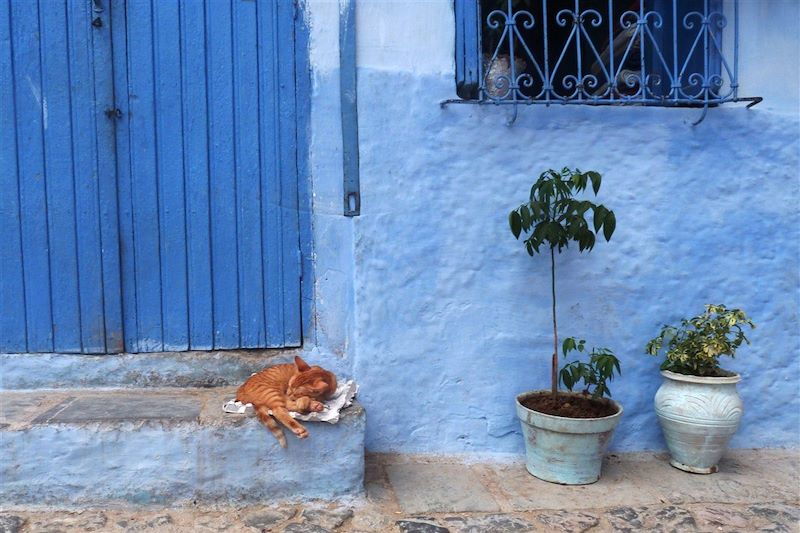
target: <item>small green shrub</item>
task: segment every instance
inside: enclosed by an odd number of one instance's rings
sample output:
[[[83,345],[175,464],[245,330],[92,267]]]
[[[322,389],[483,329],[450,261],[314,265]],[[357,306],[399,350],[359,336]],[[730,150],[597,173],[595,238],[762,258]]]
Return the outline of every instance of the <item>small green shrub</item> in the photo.
[[[590,394],[596,399],[611,395],[607,382],[613,380],[615,369],[617,374],[621,375],[620,363],[617,357],[608,348],[594,348],[588,353],[590,362],[586,363],[576,360],[565,365],[561,370],[559,375],[560,381],[571,392],[578,383],[583,382],[584,387],[583,394]],[[585,340],[580,340],[570,337],[563,341],[562,349],[565,359],[571,351],[585,352]]]
[[[679,327],[664,325],[659,335],[648,342],[646,346],[646,352],[651,355],[658,355],[663,349],[665,357],[660,369],[688,375],[711,377],[730,376],[730,372],[720,369],[719,360],[721,356],[734,357],[736,351],[743,342],[751,343],[746,337],[742,326],[756,327],[741,309],[729,309],[722,305],[707,304],[704,313],[689,319],[682,319]]]

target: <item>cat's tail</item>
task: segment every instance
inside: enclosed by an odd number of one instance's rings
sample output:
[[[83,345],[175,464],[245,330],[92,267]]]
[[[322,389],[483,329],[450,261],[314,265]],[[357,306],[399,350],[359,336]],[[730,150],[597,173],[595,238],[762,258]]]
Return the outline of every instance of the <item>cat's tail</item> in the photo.
[[[268,428],[278,441],[281,447],[285,449],[287,446],[287,442],[282,430],[278,424],[269,413],[269,409],[263,406],[256,409],[256,413],[260,421]]]

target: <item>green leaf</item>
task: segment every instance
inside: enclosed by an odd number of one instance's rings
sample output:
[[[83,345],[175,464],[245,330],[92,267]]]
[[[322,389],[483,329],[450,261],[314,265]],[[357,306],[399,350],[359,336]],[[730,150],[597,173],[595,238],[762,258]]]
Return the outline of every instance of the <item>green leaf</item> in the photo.
[[[586,173],[592,183],[592,187],[595,194],[596,195],[599,191],[601,184],[601,175],[595,171],[590,171]]]
[[[573,383],[567,367],[562,368],[559,374],[560,381],[562,382],[567,389],[572,390]]]
[[[608,212],[608,210],[603,206],[601,205],[596,207],[595,206],[593,220],[595,232],[599,231],[603,223],[603,220]]]
[[[588,250],[592,249],[595,243],[595,237],[593,233],[587,230],[586,232],[581,235],[580,240],[580,250],[583,251],[584,249]]]
[[[576,237],[577,242],[578,240],[579,246],[579,250],[580,252],[584,251],[587,247],[587,243],[586,234],[582,233]]]
[[[569,351],[570,351],[574,350],[576,346],[575,341],[575,339],[571,337],[564,339],[562,346],[562,350],[565,356]]]
[[[515,210],[509,214],[509,222],[511,230],[515,237],[515,238],[519,238],[521,231],[521,226],[522,222],[519,213]]]
[[[527,231],[530,228],[532,220],[531,219],[531,214],[527,205],[523,205],[518,209],[521,215],[522,225],[523,229]]]
[[[603,226],[603,233],[606,241],[609,241],[615,229],[616,223],[614,212],[610,210],[604,219]]]

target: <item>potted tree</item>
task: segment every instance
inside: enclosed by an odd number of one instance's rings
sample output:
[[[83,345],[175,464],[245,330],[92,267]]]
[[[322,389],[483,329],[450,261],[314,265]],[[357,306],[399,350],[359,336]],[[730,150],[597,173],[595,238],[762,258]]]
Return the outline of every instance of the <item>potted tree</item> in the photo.
[[[528,472],[541,479],[562,484],[586,484],[598,481],[605,451],[622,413],[622,406],[603,396],[610,396],[607,382],[612,379],[615,371],[619,374],[619,361],[610,350],[604,348],[586,349],[584,342],[571,337],[563,340],[562,349],[565,357],[572,351],[588,354],[588,362],[574,361],[558,372],[558,329],[556,309],[555,255],[574,241],[581,252],[593,250],[599,231],[609,241],[616,226],[615,214],[605,207],[574,196],[584,191],[590,182],[595,196],[601,187],[601,175],[594,171],[585,172],[565,168],[560,171],[548,170],[541,174],[531,189],[529,201],[509,213],[510,228],[515,237],[525,234],[524,245],[530,257],[539,254],[543,246],[550,256],[553,338],[550,391],[527,391],[517,396],[516,405],[525,440]],[[559,375],[562,382],[570,392],[558,392]],[[573,388],[583,382],[583,392],[572,392]],[[587,219],[591,212],[591,223]]]
[[[734,357],[736,351],[744,342],[749,343],[742,326],[756,327],[742,310],[709,304],[705,306],[705,312],[690,319],[682,319],[679,327],[664,325],[659,335],[648,342],[645,352],[655,356],[663,351],[665,358],[660,368],[664,379],[655,396],[655,408],[671,457],[670,464],[679,469],[695,473],[709,474],[717,471],[717,463],[725,452],[729,441],[738,428],[742,413],[742,403],[736,387],[741,378],[739,374],[721,368],[719,362],[721,356]]]

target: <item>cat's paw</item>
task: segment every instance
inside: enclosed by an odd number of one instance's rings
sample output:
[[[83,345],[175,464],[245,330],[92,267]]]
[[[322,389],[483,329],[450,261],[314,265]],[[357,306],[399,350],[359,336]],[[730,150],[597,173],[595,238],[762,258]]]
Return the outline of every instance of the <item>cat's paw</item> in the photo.
[[[318,401],[312,401],[309,406],[309,410],[315,412],[322,412],[325,408],[324,404]]]
[[[306,428],[302,427],[297,427],[299,428],[292,429],[293,433],[295,434],[297,438],[302,439],[306,438],[310,435],[309,434]]]
[[[287,403],[287,408],[290,410],[303,413],[308,411],[310,407],[311,403],[311,399],[306,397],[302,397],[295,400],[289,400]]]

